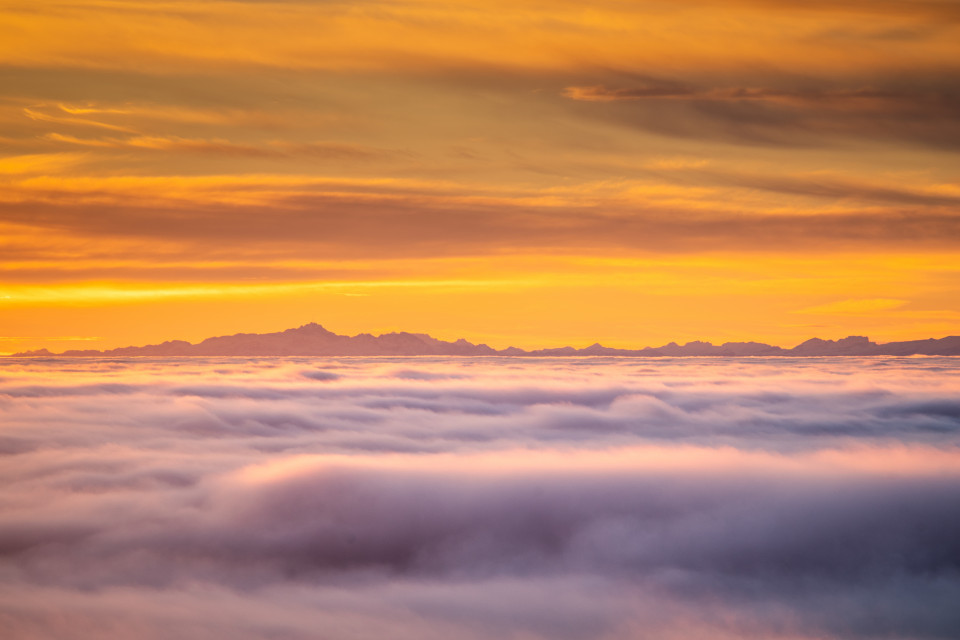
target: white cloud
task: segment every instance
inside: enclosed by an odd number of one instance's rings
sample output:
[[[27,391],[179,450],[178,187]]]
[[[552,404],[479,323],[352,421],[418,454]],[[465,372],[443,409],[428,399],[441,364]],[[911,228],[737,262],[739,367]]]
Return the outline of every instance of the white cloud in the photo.
[[[70,636],[83,640],[109,633],[147,638],[314,638],[319,628],[330,638],[604,638],[751,637],[798,638],[951,637],[960,626],[954,603],[959,595],[960,465],[956,364],[951,359],[738,360],[286,359],[5,360],[0,371],[0,483],[7,488],[0,503],[0,616],[11,638]]]

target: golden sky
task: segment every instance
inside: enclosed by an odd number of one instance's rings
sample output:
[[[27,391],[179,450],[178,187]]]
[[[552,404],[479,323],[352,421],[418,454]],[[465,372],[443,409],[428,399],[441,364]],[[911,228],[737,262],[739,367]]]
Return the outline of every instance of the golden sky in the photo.
[[[953,0],[839,0],[507,1],[308,0],[292,1],[0,0],[0,353],[36,348],[103,348],[232,333],[274,331],[315,321],[340,334],[405,330],[504,346],[647,346],[674,340],[758,340],[789,347],[806,338],[866,334],[879,341],[960,334],[960,2]]]

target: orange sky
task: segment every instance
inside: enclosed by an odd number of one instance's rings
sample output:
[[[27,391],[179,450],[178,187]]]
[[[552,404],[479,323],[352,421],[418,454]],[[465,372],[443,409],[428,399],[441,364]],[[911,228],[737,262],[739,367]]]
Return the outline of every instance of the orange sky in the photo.
[[[789,346],[807,338],[866,334],[879,341],[960,334],[960,3],[948,0],[724,1],[635,2],[367,0],[199,2],[124,0],[0,1],[0,350],[102,348],[249,331],[273,331],[315,321],[338,333],[407,330],[504,346],[608,345],[634,348],[677,340],[757,340]]]

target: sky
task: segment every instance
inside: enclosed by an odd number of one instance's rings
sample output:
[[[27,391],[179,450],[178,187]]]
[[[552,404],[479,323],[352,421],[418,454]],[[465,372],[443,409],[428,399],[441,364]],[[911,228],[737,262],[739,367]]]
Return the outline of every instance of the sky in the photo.
[[[276,331],[314,321],[340,334],[403,330],[506,347],[587,346],[639,347],[687,340],[757,340],[789,347],[805,339],[867,335],[880,342],[957,334],[960,308],[960,3],[952,0],[717,0],[636,1],[221,1],[45,0],[0,3],[0,354],[31,349],[104,348],[233,333]]]

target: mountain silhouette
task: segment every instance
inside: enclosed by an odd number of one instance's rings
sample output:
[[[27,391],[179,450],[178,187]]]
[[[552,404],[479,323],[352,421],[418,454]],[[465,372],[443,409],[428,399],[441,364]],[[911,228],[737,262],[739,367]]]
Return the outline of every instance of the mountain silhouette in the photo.
[[[835,341],[812,338],[790,349],[754,342],[731,342],[715,345],[708,342],[696,341],[680,345],[674,342],[660,347],[649,347],[633,350],[604,347],[598,343],[579,349],[570,346],[525,351],[514,346],[497,351],[485,344],[476,345],[462,339],[452,342],[438,340],[426,334],[401,332],[373,335],[365,332],[354,336],[338,335],[315,323],[309,324],[279,332],[260,334],[244,333],[208,338],[196,344],[180,340],[167,341],[160,344],[137,347],[132,346],[106,350],[70,350],[57,354],[44,349],[14,353],[13,357],[59,356],[68,357],[137,356],[485,356],[492,355],[526,357],[609,356],[648,357],[706,356],[723,357],[764,356],[809,357],[823,356],[922,355],[960,355],[960,336],[879,344],[863,336],[852,336]]]

